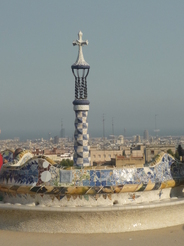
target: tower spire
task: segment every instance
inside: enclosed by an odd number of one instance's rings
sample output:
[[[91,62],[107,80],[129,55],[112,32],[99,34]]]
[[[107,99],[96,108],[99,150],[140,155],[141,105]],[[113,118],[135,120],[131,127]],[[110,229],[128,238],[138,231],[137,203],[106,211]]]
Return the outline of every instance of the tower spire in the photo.
[[[74,107],[75,115],[76,116],[74,126],[75,124],[74,141],[74,165],[82,167],[85,166],[89,166],[90,164],[90,159],[88,141],[89,140],[88,129],[87,117],[89,109],[89,102],[87,99],[87,78],[89,71],[90,67],[88,63],[84,60],[84,58],[82,50],[82,46],[87,45],[88,45],[88,41],[83,41],[82,38],[82,34],[81,30],[78,34],[78,40],[74,41],[73,42],[73,46],[78,45],[79,47],[78,56],[76,61],[71,67],[73,74],[75,78],[75,99],[73,102]]]

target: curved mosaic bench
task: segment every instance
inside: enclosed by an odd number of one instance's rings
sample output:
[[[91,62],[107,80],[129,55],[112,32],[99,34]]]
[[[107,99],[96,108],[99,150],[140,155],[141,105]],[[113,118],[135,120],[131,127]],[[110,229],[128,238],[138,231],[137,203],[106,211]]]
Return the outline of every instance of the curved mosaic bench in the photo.
[[[184,181],[184,168],[182,164],[175,161],[169,154],[161,153],[156,163],[151,163],[149,167],[139,168],[110,168],[104,167],[100,169],[95,167],[79,169],[71,168],[66,169],[58,168],[53,161],[44,156],[37,156],[33,157],[28,151],[20,152],[12,161],[12,153],[5,155],[10,157],[11,162],[4,163],[0,171],[0,193],[2,200],[0,203],[0,229],[25,231],[48,232],[84,233],[115,232],[130,231],[159,228],[176,225],[184,223],[184,210],[183,187]]]
[[[154,199],[161,199],[165,193],[169,193],[166,195],[169,199],[171,190],[164,192],[164,189],[176,187],[184,184],[184,165],[177,163],[170,154],[162,153],[159,158],[159,162],[153,166],[141,168],[121,168],[123,169],[113,168],[109,169],[105,167],[103,169],[91,168],[88,167],[80,169],[70,168],[66,169],[58,168],[52,160],[44,156],[39,156],[33,157],[32,154],[27,151],[19,154],[13,162],[4,164],[0,172],[0,193],[4,202],[25,204],[29,203],[42,204],[50,206],[56,204],[61,207],[73,204],[75,206],[82,206],[90,204],[94,206],[106,204],[112,205],[118,203],[121,199],[121,203],[127,203],[128,199],[131,200],[142,201],[143,194],[147,191],[156,191],[155,194]]]

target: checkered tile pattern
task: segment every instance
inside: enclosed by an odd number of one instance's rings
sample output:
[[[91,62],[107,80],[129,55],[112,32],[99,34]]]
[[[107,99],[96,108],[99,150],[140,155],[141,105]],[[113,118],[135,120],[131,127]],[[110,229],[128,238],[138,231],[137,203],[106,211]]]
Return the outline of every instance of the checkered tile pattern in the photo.
[[[79,104],[79,108],[75,108],[75,112],[76,117],[74,125],[75,125],[75,130],[74,137],[75,141],[74,142],[74,165],[81,166],[90,166],[90,159],[88,142],[89,138],[88,131],[88,126],[87,119],[88,111],[86,110],[76,110],[77,109],[81,109]]]

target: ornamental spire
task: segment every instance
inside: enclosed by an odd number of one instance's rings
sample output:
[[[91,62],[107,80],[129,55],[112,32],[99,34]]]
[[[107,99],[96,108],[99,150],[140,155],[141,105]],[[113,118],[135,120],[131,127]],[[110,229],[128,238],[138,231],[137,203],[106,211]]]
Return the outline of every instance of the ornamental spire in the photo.
[[[78,40],[73,41],[73,46],[78,45],[79,47],[78,56],[76,61],[72,66],[72,68],[77,69],[84,68],[88,68],[90,67],[88,63],[84,60],[84,58],[82,50],[82,46],[87,45],[88,45],[88,40],[84,41],[83,42],[82,37],[83,33],[80,31],[79,30],[78,36]]]

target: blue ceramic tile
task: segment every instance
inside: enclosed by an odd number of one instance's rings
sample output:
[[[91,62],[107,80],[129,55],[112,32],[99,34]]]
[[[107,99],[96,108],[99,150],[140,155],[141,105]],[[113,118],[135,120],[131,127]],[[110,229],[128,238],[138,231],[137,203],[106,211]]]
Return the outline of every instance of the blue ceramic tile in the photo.
[[[82,122],[82,118],[78,118],[78,123],[81,124]],[[78,129],[77,128],[77,130],[78,130]]]
[[[93,181],[94,181],[95,174],[96,174],[94,170],[90,170],[90,180]]]
[[[112,184],[113,183],[109,180],[107,180],[106,183],[107,186],[111,186]]]
[[[142,168],[137,168],[137,173],[140,173],[144,171],[144,169]]]
[[[101,186],[102,185],[100,181],[98,179],[96,182],[96,186]]]
[[[83,180],[83,186],[90,186],[90,181],[88,180]]]
[[[117,185],[116,184],[116,183],[113,179],[111,182],[112,187],[113,186]]]
[[[94,187],[96,185],[94,181],[90,181],[90,186]]]
[[[101,177],[100,170],[98,171],[96,171],[96,175],[99,179]]]
[[[87,129],[88,128],[86,123],[83,123],[83,129]]]

